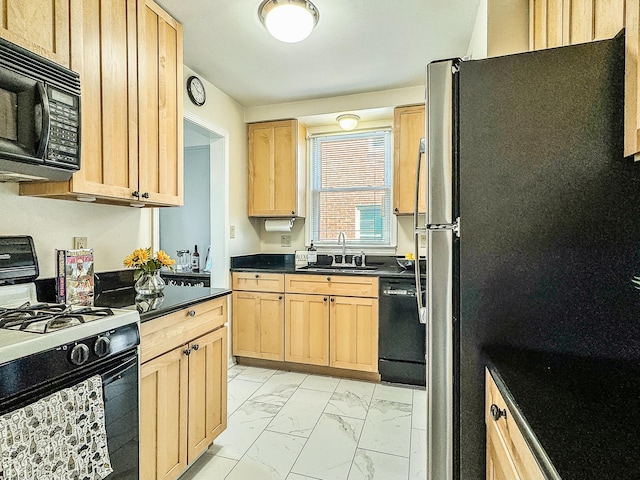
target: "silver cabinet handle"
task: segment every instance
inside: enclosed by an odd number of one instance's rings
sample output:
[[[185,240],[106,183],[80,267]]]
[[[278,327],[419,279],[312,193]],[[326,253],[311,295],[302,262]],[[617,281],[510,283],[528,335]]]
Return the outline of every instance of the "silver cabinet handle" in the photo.
[[[193,351],[195,351],[199,350],[200,347],[199,344],[193,344],[192,347]]]
[[[190,317],[194,317],[196,314],[195,310],[189,310],[187,313],[188,316]]]

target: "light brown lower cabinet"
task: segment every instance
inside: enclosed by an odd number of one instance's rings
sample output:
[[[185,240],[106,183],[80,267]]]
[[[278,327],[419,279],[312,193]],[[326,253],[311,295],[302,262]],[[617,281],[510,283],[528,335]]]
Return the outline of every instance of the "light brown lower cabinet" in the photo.
[[[374,298],[330,297],[330,366],[340,368],[372,372],[377,372],[378,368],[378,300]]]
[[[486,382],[485,420],[486,428],[486,480],[542,480],[546,478],[527,444],[506,403],[488,370],[486,370],[485,378]]]
[[[378,278],[369,276],[353,276],[341,275],[333,276],[310,274],[277,274],[245,272],[233,272],[232,334],[233,354],[237,356],[273,360],[374,373],[378,372]]]
[[[284,293],[273,293],[238,291],[232,294],[233,305],[232,322],[232,334],[233,354],[241,356],[274,360],[284,360]]]
[[[140,453],[140,478],[147,480],[171,480],[177,478],[214,440],[226,428],[227,408],[227,329],[223,324],[226,320],[226,305],[227,299],[223,297],[141,324],[141,352]]]
[[[324,366],[329,366],[329,296],[298,294],[286,294],[285,334],[285,361]]]

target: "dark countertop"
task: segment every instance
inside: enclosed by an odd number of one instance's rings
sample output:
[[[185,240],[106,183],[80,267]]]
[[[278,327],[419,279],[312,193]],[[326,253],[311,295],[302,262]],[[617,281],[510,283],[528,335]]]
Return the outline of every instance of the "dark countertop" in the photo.
[[[183,277],[206,278],[210,278],[211,274],[210,272],[199,272],[195,273],[187,270],[183,271],[179,271],[161,270],[160,275],[164,277]]]
[[[640,479],[640,369],[640,365],[625,362],[509,349],[492,349],[487,352],[489,369],[507,401],[519,411],[525,424],[522,429],[535,454],[536,448],[544,450],[562,480],[607,479]],[[551,475],[547,478],[558,478]]]
[[[294,255],[290,254],[257,254],[234,257],[231,260],[231,272],[246,272],[280,273],[291,274],[296,273],[305,274],[322,274],[323,272],[315,272],[306,270],[303,268],[296,268]],[[413,269],[404,269],[397,264],[395,257],[383,256],[367,256],[365,265],[378,267],[374,270],[370,270],[356,274],[358,275],[399,278],[413,278],[415,274]],[[355,275],[351,271],[337,272],[331,271],[330,275]],[[422,267],[422,272],[425,272],[423,262]]]
[[[223,288],[203,287],[171,286],[167,285],[164,289],[161,296],[155,297],[136,297],[136,292],[132,287],[100,292],[93,301],[96,306],[106,306],[116,308],[136,308],[140,314],[141,323],[205,301],[214,299],[231,293],[231,290]]]

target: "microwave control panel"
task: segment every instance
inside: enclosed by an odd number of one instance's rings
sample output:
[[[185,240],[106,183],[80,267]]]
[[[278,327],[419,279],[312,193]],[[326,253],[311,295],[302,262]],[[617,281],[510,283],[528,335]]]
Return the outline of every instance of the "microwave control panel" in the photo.
[[[50,131],[47,155],[47,159],[53,162],[79,166],[79,98],[75,97],[48,87],[49,98],[50,120]]]

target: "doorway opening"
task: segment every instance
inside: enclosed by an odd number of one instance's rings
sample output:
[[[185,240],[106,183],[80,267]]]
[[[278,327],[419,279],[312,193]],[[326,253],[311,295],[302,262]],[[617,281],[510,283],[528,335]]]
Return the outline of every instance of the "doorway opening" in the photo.
[[[165,251],[180,264],[179,252],[189,251],[182,256],[188,258],[194,253],[194,246],[198,246],[200,272],[209,274],[211,287],[229,287],[229,258],[226,232],[228,228],[228,164],[228,133],[185,111],[184,128],[184,206],[176,208],[157,208],[156,228],[159,248]]]

